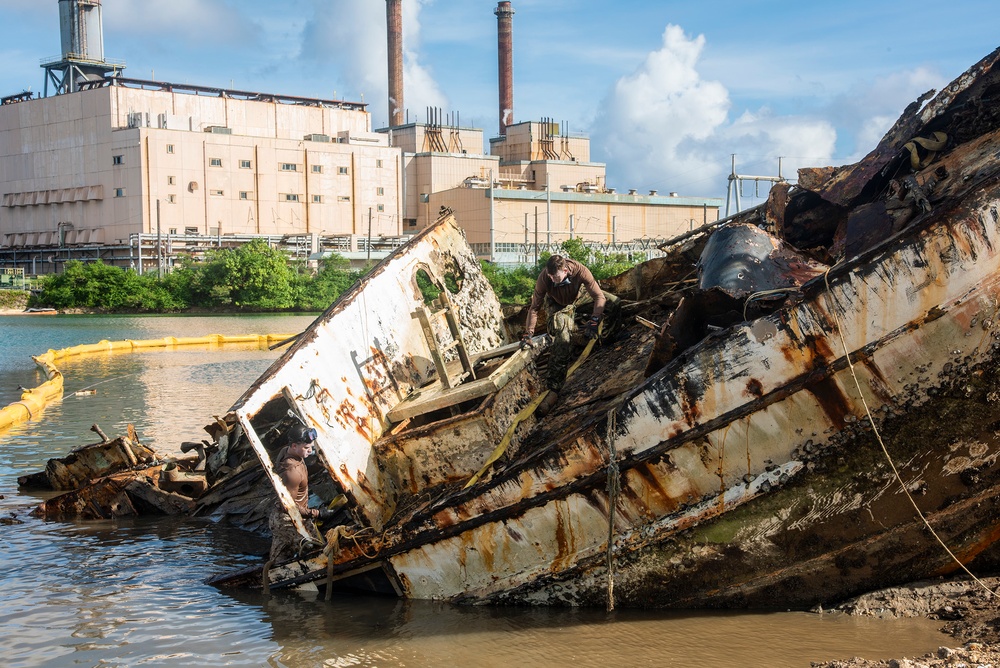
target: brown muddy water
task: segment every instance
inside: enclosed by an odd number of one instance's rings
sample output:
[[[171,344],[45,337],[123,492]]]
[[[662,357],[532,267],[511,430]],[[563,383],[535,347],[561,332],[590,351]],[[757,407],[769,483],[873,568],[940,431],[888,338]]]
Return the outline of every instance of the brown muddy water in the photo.
[[[222,592],[202,583],[208,575],[260,562],[268,541],[203,519],[155,518],[93,522],[42,522],[27,515],[40,498],[17,491],[16,476],[43,468],[45,461],[96,439],[88,427],[96,421],[110,436],[122,433],[128,423],[134,424],[142,440],[161,452],[174,452],[181,441],[202,439],[201,426],[225,410],[278,355],[263,350],[226,348],[108,355],[63,363],[67,394],[33,421],[0,433],[0,624],[0,667],[13,668],[32,666],[288,666],[574,666],[808,666],[810,661],[861,656],[873,659],[922,654],[947,643],[934,622],[889,621],[807,613],[702,612],[458,607],[429,602],[340,596],[328,604],[315,591],[279,592],[267,599],[253,592]],[[0,406],[20,398],[17,386],[32,387],[44,381],[29,357],[47,350],[110,339],[299,331],[311,322],[312,316],[170,317],[0,316]],[[79,389],[96,389],[94,395],[70,396]]]

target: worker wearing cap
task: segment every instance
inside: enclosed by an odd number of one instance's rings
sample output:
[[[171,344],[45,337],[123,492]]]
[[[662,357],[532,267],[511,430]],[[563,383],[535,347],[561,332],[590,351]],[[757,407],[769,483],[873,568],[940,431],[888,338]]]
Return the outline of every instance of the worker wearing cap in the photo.
[[[587,338],[594,339],[598,338],[599,326],[606,310],[608,316],[617,315],[619,305],[617,296],[603,292],[589,269],[577,261],[558,255],[552,255],[538,277],[528,312],[521,348],[532,346],[531,340],[537,319],[538,310],[544,302],[547,314],[547,330],[552,339],[547,378],[549,393],[536,410],[538,415],[546,415],[558,400],[558,393],[563,386],[572,357],[571,335],[576,328],[574,320],[577,309],[592,304],[592,313],[585,326],[584,333]]]
[[[301,424],[296,424],[289,428],[287,435],[287,444],[278,452],[274,469],[289,492],[303,520],[313,519],[326,520],[335,513],[329,510],[309,508],[308,472],[305,459],[312,454],[316,431]],[[269,557],[271,561],[291,559],[295,555],[302,539],[284,507],[278,501],[269,518],[269,527],[272,533],[272,543]],[[306,527],[315,533],[312,522],[306,522]],[[318,534],[313,537],[320,540]]]

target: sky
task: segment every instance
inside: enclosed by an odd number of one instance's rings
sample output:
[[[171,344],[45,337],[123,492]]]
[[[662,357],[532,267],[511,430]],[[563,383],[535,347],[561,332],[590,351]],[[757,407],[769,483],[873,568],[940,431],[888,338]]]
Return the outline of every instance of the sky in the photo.
[[[841,0],[837,2],[749,0],[652,1],[648,0],[513,0],[514,122],[550,118],[591,139],[591,160],[607,164],[607,183],[621,192],[631,188],[702,197],[725,197],[734,154],[738,174],[772,176],[779,172],[794,182],[797,168],[854,163],[871,150],[907,105],[929,89],[940,89],[998,46],[995,4],[984,0],[956,0],[948,4],[926,0]],[[103,0],[105,57],[126,61],[125,77],[368,103],[374,129],[388,125],[384,0]],[[423,121],[431,105],[492,137],[499,132],[495,0],[403,0],[405,105],[410,121]],[[0,0],[0,21],[6,26],[0,48],[0,96],[44,88],[42,61],[60,55],[58,0]],[[743,189],[744,206],[766,197],[767,185]]]

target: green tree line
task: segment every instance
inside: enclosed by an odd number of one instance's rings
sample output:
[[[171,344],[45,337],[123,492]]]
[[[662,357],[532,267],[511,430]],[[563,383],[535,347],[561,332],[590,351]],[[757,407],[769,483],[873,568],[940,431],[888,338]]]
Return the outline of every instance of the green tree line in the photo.
[[[213,250],[200,262],[187,259],[160,279],[153,271],[143,274],[98,262],[67,261],[63,273],[42,277],[39,290],[28,305],[68,309],[76,308],[115,312],[174,312],[197,308],[239,311],[319,311],[325,309],[371,268],[352,269],[348,260],[338,255],[323,259],[315,272],[302,261],[289,261],[281,251],[271,248],[264,240],[255,240],[238,248]],[[526,303],[530,298],[537,274],[549,257],[543,252],[536,266],[509,269],[483,262],[484,273],[502,303]],[[576,239],[562,243],[563,254],[585,263],[599,279],[615,275],[633,265],[625,255],[596,252]]]

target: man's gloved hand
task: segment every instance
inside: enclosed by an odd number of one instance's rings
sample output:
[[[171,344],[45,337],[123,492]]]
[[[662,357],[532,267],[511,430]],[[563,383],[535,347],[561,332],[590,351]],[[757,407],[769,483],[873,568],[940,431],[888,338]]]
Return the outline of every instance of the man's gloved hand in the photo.
[[[532,348],[535,347],[530,334],[526,334],[522,336],[520,347],[520,350],[524,350],[528,348]]]
[[[595,339],[598,337],[600,320],[601,320],[600,316],[592,315],[588,320],[585,326],[584,333],[588,339]]]
[[[317,509],[316,519],[322,522],[326,522],[333,518],[337,514],[338,510],[330,510],[325,508]]]

